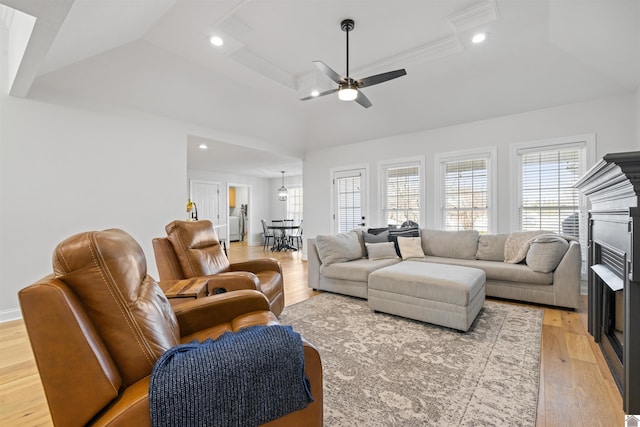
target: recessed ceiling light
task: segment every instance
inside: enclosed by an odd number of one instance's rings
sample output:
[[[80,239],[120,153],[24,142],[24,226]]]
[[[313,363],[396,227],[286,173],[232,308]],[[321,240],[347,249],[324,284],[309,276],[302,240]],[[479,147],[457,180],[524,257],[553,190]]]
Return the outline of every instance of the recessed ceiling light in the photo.
[[[487,37],[487,33],[477,33],[479,34],[475,34],[472,38],[472,42],[476,44],[480,43],[486,40]]]
[[[205,150],[209,148],[208,147],[206,144],[200,144],[199,147],[201,150]]]
[[[211,44],[218,47],[223,45],[224,43],[223,39],[221,37],[217,36],[212,36],[210,39]]]
[[[319,91],[317,90],[312,90],[310,94],[312,97],[316,97],[319,96]]]

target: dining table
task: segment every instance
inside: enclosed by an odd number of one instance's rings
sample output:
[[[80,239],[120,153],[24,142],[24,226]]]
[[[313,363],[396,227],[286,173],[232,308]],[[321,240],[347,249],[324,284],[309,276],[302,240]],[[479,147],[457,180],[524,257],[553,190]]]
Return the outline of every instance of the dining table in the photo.
[[[297,248],[291,246],[289,240],[287,236],[287,231],[296,230],[300,228],[300,225],[288,225],[284,224],[278,225],[269,225],[266,227],[274,232],[274,243],[270,250],[275,251],[286,251],[288,250],[297,251]]]

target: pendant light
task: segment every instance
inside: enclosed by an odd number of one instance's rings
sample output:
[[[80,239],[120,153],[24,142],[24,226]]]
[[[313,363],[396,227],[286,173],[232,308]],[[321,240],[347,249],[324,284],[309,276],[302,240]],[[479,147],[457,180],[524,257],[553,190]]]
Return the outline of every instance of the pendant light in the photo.
[[[279,201],[287,201],[288,193],[288,191],[284,184],[284,175],[285,171],[281,171],[282,175],[282,185],[278,190],[278,197]]]

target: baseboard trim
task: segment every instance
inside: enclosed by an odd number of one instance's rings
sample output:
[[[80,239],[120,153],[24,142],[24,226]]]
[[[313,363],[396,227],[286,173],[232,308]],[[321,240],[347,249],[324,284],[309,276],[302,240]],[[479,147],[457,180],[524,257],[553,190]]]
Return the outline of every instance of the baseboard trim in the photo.
[[[0,310],[0,323],[2,323],[15,320],[22,319],[21,311],[17,308],[13,309],[7,310]]]

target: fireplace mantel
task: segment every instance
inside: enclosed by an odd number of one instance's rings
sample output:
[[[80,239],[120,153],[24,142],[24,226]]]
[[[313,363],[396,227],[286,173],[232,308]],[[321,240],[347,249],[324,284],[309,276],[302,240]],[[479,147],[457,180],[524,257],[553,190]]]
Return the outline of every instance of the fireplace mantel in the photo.
[[[621,391],[623,399],[623,408],[627,414],[640,414],[640,300],[640,151],[632,152],[608,154],[573,185],[586,195],[591,203],[588,225],[588,263],[589,267],[588,328],[595,341],[599,343]],[[617,333],[611,325],[613,321],[621,323],[622,334]]]

